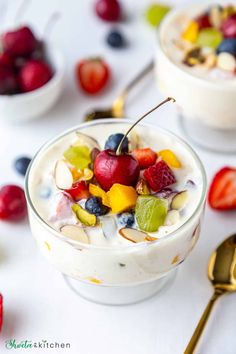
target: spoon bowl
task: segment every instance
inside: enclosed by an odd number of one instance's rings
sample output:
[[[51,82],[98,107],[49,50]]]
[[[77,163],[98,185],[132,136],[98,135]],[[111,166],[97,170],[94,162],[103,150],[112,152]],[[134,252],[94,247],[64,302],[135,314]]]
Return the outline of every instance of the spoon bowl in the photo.
[[[214,292],[199,322],[186,349],[185,348],[184,354],[190,354],[194,353],[198,342],[204,329],[212,309],[217,299],[222,295],[227,293],[231,293],[236,291],[236,233],[222,242],[212,254],[209,260],[208,267],[208,276],[214,288]]]

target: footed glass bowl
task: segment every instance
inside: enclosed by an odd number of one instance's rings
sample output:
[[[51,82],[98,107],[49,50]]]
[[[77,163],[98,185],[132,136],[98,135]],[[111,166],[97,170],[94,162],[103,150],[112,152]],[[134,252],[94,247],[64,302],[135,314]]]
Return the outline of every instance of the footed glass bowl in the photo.
[[[45,144],[35,156],[28,170],[26,178],[26,193],[31,230],[42,253],[57,269],[65,275],[68,283],[82,296],[95,302],[115,305],[133,303],[143,300],[153,295],[164,286],[174,273],[179,264],[183,262],[195,245],[199,236],[201,219],[203,213],[206,190],[206,178],[204,169],[198,157],[189,145],[173,134],[154,125],[140,124],[139,129],[164,137],[167,143],[174,149],[180,149],[189,154],[196,164],[201,180],[201,194],[200,199],[194,207],[194,213],[176,230],[153,242],[122,245],[111,247],[83,243],[69,239],[54,229],[44,220],[37,207],[33,196],[35,175],[39,169],[39,164],[45,153],[68,135],[77,130],[87,134],[92,127],[103,129],[110,126],[114,133],[118,132],[121,126],[127,128],[131,125],[132,121],[119,119],[105,119],[79,125]]]

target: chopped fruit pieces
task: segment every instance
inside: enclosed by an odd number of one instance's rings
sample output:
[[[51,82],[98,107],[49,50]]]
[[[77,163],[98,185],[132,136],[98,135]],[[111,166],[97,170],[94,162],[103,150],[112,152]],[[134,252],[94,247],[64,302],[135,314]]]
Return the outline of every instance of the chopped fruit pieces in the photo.
[[[155,164],[157,157],[157,155],[152,149],[148,148],[144,148],[140,149],[136,149],[132,151],[132,155],[136,158],[139,164],[140,168],[140,169],[144,169]]]
[[[101,91],[106,85],[110,77],[110,70],[106,62],[99,58],[91,58],[83,60],[77,64],[76,68],[76,72],[77,80],[83,90],[87,93],[91,94],[95,94]]]
[[[74,183],[71,188],[66,190],[66,192],[70,194],[72,198],[76,201],[78,201],[82,199],[87,199],[90,195],[87,184],[86,185],[85,181],[79,181],[75,183]]]
[[[64,190],[70,189],[72,187],[73,183],[73,175],[70,169],[64,160],[58,160],[55,166],[54,173],[55,183],[57,187],[58,188]]]
[[[188,191],[184,191],[177,193],[173,198],[171,204],[171,208],[176,210],[180,210],[184,208],[186,205],[189,199],[189,195]]]
[[[119,230],[120,235],[126,239],[134,243],[136,243],[148,241],[153,241],[157,240],[157,238],[149,236],[148,234],[142,231],[136,229],[130,228],[123,228]]]
[[[140,195],[146,195],[150,194],[150,191],[148,187],[147,183],[142,177],[138,182],[136,186],[136,192]]]
[[[83,171],[82,180],[87,181],[91,180],[93,177],[93,171],[91,169],[87,168],[86,167]]]
[[[183,39],[190,42],[195,43],[197,39],[198,35],[199,29],[198,23],[195,21],[191,21],[188,25],[187,27],[182,34],[182,39]]]
[[[117,215],[118,221],[120,225],[127,227],[131,227],[133,226],[135,221],[134,214],[127,212],[123,212],[125,213],[121,213]]]
[[[93,283],[96,284],[101,284],[102,282],[102,281],[98,279],[93,277],[89,277],[88,280]]]
[[[135,214],[138,225],[140,229],[149,232],[156,232],[160,226],[164,225],[164,224],[168,209],[168,202],[166,199],[162,199],[154,196],[139,196],[136,205],[135,210]]]
[[[3,297],[1,293],[0,295],[0,332],[1,332],[3,321]]]
[[[217,67],[223,70],[234,72],[236,68],[236,62],[235,58],[232,54],[225,52],[226,53],[222,52],[217,56]]]
[[[102,204],[102,199],[98,197],[91,197],[87,199],[85,204],[85,208],[88,212],[97,216],[99,216],[104,215],[108,213],[109,209],[108,207]]]
[[[121,141],[124,136],[124,134],[120,133],[116,133],[118,134],[113,134],[109,136],[105,144],[105,149],[109,149],[115,151],[116,151]],[[123,153],[128,152],[128,148],[129,142],[127,136],[124,140],[124,141],[122,144],[122,150],[121,150]]]
[[[76,167],[70,166],[69,167],[69,168],[73,177],[73,181],[75,182],[79,180],[83,175],[83,172],[81,170],[74,168]]]
[[[96,197],[100,197],[102,200],[103,205],[110,207],[109,201],[108,197],[106,193],[103,189],[98,186],[91,183],[89,185],[89,190],[90,194]]]
[[[147,9],[145,15],[147,21],[151,26],[155,27],[159,26],[162,20],[169,11],[170,9],[171,8],[163,4],[154,3],[156,4],[151,4]]]
[[[47,63],[42,60],[34,60],[30,59],[32,60],[27,61],[20,71],[19,76],[19,84],[22,92],[29,92],[37,89],[43,86],[52,78],[53,74],[52,70],[48,63]]]
[[[227,18],[222,22],[221,27],[221,31],[222,31],[225,38],[236,38],[236,14],[233,14],[233,15]]]
[[[199,30],[206,28],[212,27],[211,26],[211,25],[208,13],[205,13],[201,15],[196,18],[195,21],[197,22]]]
[[[144,176],[148,183],[151,189],[155,192],[157,192],[166,187],[176,182],[175,176],[174,175],[172,171],[168,166],[163,160],[161,160],[154,165],[149,167],[149,168],[144,171]]]
[[[214,209],[219,210],[227,210],[236,209],[236,169],[229,167],[225,167],[218,171],[214,177],[209,190],[209,194],[208,198],[210,206]]]
[[[199,45],[201,47],[209,47],[215,49],[218,47],[221,42],[223,38],[223,37],[222,33],[218,30],[214,28],[207,28],[200,31],[198,36],[197,39],[197,45]]]
[[[162,151],[158,152],[158,156],[162,158],[167,164],[170,167],[177,168],[181,168],[182,166],[178,158],[177,157],[171,150],[166,149],[164,150],[160,150]]]
[[[137,194],[134,188],[132,187],[116,183],[115,183],[107,193],[108,199],[109,197],[109,202],[113,213],[120,213],[120,212],[132,209],[135,206],[137,198]]]
[[[27,211],[26,201],[24,192],[22,188],[18,186],[14,185],[4,185],[0,190],[0,220],[12,221],[16,221],[24,219],[26,215]]]
[[[105,191],[107,191],[116,183],[129,186],[135,186],[138,180],[140,170],[139,165],[136,159],[132,155],[126,154],[117,155],[114,151],[110,150],[104,150],[99,153],[95,161],[94,168],[94,173],[96,178],[98,182]]]
[[[78,204],[73,204],[72,206],[72,210],[75,214],[78,220],[83,224],[87,226],[95,226],[97,221],[97,219],[95,215],[91,214],[86,210],[85,210]]]
[[[225,39],[222,41],[217,49],[217,54],[224,52],[226,52],[232,54],[234,56],[236,56],[236,38],[227,38],[229,39]]]
[[[71,163],[76,169],[80,169],[82,170],[87,167],[90,163],[91,161],[89,148],[86,146],[71,146],[64,152],[64,156],[67,161]]]
[[[65,225],[61,227],[60,232],[65,236],[73,240],[88,244],[89,242],[89,240],[84,228],[74,225]]]

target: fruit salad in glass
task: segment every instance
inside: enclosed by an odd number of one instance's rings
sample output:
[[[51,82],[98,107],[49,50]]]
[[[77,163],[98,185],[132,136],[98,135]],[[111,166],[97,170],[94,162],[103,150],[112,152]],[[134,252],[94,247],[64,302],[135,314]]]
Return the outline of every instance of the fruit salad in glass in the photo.
[[[128,136],[124,138],[124,134],[131,125],[131,121],[106,119],[81,125],[66,132],[43,146],[33,160],[26,179],[26,192],[29,209],[29,215],[32,232],[45,256],[64,274],[76,280],[76,288],[82,296],[94,301],[111,304],[119,304],[136,302],[152,295],[166,283],[176,266],[183,262],[198,239],[206,189],[205,173],[201,163],[196,155],[188,145],[174,135],[155,126],[142,124],[134,128]]]

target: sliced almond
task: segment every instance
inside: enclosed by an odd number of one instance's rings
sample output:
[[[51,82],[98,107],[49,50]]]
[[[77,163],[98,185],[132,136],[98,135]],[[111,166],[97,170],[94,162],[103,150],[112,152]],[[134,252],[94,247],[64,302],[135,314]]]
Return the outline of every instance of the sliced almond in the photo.
[[[64,160],[58,160],[55,166],[54,175],[55,181],[57,188],[61,189],[66,190],[71,188],[73,183],[73,175],[71,171]]]
[[[126,239],[134,243],[136,243],[148,241],[153,241],[157,239],[153,237],[142,231],[136,230],[138,229],[128,228],[123,228],[119,230],[120,235]]]
[[[88,244],[89,242],[88,236],[83,228],[75,225],[65,225],[61,227],[60,232],[65,236],[73,240]]]
[[[76,131],[76,134],[78,139],[75,143],[74,145],[85,145],[89,147],[91,149],[95,148],[100,149],[100,146],[96,139],[86,134],[82,133],[78,131]]]
[[[189,197],[189,195],[188,191],[184,191],[177,193],[173,198],[171,204],[171,209],[178,210],[183,209],[186,205],[188,201]]]

